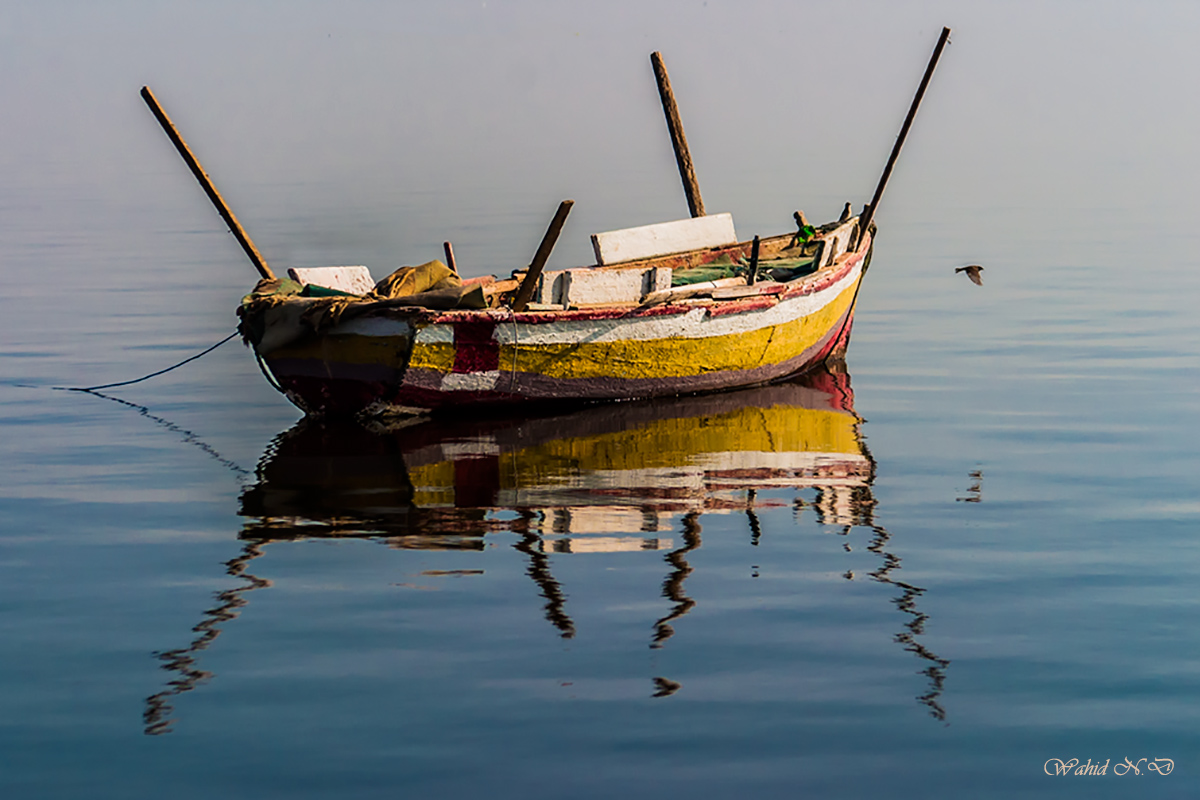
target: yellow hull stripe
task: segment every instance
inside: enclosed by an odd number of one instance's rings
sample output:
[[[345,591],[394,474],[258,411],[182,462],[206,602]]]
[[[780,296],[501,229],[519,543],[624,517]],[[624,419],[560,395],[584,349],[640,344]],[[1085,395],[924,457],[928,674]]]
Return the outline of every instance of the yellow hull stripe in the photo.
[[[850,308],[858,281],[847,285],[836,298],[812,313],[787,322],[717,336],[559,343],[501,344],[498,369],[541,375],[562,380],[596,378],[650,379],[688,377],[720,371],[736,371],[783,363],[818,343]],[[403,369],[410,340],[407,336],[377,336],[354,334],[333,334],[309,338],[271,351],[269,359],[314,359],[329,364],[372,365]],[[455,358],[455,345],[451,342],[422,342],[419,334],[407,366],[450,374]],[[745,324],[754,325],[755,310],[744,315]],[[528,326],[531,338],[536,338],[538,326]]]

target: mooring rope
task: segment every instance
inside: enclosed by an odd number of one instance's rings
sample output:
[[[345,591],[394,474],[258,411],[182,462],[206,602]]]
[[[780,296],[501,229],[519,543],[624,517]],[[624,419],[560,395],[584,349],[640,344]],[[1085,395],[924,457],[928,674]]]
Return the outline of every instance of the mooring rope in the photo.
[[[50,386],[51,390],[80,392],[117,403],[137,411],[141,415],[161,426],[182,436],[184,442],[198,447],[218,462],[236,474],[242,479],[253,478],[253,473],[223,455],[193,432],[181,427],[166,419],[153,414],[148,407],[102,393],[98,390],[135,384],[166,373],[202,357],[239,335],[237,330],[220,341],[202,351],[166,368],[133,380],[88,387]]]
[[[235,331],[220,341],[204,350],[181,361],[169,367],[132,380],[88,387],[76,387],[54,386],[49,388],[56,390],[86,392],[94,392],[99,390],[135,384],[166,373],[202,357],[215,350],[239,335],[239,331]]]

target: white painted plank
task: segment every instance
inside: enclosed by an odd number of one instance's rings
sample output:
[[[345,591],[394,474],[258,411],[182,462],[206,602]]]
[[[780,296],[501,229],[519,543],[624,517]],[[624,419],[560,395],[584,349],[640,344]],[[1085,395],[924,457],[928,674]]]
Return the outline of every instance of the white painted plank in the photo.
[[[670,268],[655,267],[651,268],[616,269],[579,268],[559,271],[543,272],[535,296],[537,304],[568,308],[574,305],[637,303],[648,293],[670,288],[672,272]]]
[[[544,271],[541,275],[532,301],[544,305],[557,305],[561,307],[563,302],[563,287],[566,270],[557,270],[553,271]]]
[[[671,272],[669,268],[653,268],[649,269],[574,269],[567,271],[563,288],[563,306],[596,304],[637,303],[647,294],[663,288],[670,288]]]
[[[690,251],[691,250],[737,244],[737,239],[731,214],[724,213],[595,234],[591,237],[598,265],[608,265]]]
[[[287,273],[291,279],[303,284],[313,284],[327,288],[358,294],[366,294],[373,291],[375,284],[366,266],[331,266],[330,267],[290,268]]]

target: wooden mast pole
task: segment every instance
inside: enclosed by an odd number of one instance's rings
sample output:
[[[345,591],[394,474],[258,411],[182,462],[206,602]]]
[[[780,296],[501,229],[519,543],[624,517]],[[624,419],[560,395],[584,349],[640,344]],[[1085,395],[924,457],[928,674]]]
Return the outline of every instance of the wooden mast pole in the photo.
[[[153,94],[148,86],[143,86],[140,93],[162,127],[201,185],[221,216],[260,274],[265,279],[272,280],[276,277],[256,247],[197,160],[195,156]]]
[[[542,240],[525,277],[519,287],[511,306],[512,311],[517,312],[523,311],[531,298],[540,276],[575,201],[568,199],[561,202]]]
[[[922,79],[880,179],[871,202],[859,224],[859,230],[855,245],[855,250],[860,245],[872,221],[886,185],[935,68],[951,32],[950,27],[944,27],[939,38]]]
[[[656,51],[651,54],[651,59],[665,116],[690,212],[692,217],[705,216],[705,211],[683,127],[668,75],[660,52]]]

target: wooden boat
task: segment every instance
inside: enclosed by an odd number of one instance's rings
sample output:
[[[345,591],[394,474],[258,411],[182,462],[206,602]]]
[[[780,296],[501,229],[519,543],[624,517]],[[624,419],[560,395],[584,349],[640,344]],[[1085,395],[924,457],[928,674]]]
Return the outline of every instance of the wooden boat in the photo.
[[[858,235],[857,216],[818,229],[806,242],[793,233],[760,241],[757,270],[791,279],[749,281],[743,276],[655,290],[654,286],[722,262],[745,273],[754,243],[742,242],[540,276],[538,297],[547,301],[519,311],[512,307],[518,281],[485,280],[474,285],[494,307],[440,310],[369,296],[359,298],[278,296],[274,285],[248,297],[240,312],[247,338],[277,387],[296,405],[309,414],[416,412],[468,405],[496,405],[540,401],[596,401],[669,396],[761,385],[791,376],[844,353],[850,335],[856,296],[870,256],[871,234]],[[599,290],[577,292],[582,302],[571,297],[583,276],[599,286]],[[338,312],[338,320],[326,325],[328,308]],[[623,285],[634,290],[619,298]]]
[[[875,230],[872,217],[950,30],[944,28],[873,196],[860,217],[851,216],[849,202],[839,221],[813,229],[798,210],[796,233],[739,242],[728,214],[706,215],[666,70],[658,53],[651,56],[692,219],[592,235],[596,265],[542,274],[573,201],[563,201],[531,264],[502,281],[492,277],[463,282],[457,275],[450,243],[445,244],[448,266],[436,262],[402,270],[374,285],[362,266],[290,270],[291,281],[277,279],[147,87],[141,93],[263,278],[239,309],[241,331],[271,383],[307,414],[336,416],[423,412],[463,406],[624,400],[726,390],[775,382],[842,355],[848,344],[859,287],[869,261]],[[717,266],[726,270],[715,280],[694,279]]]

